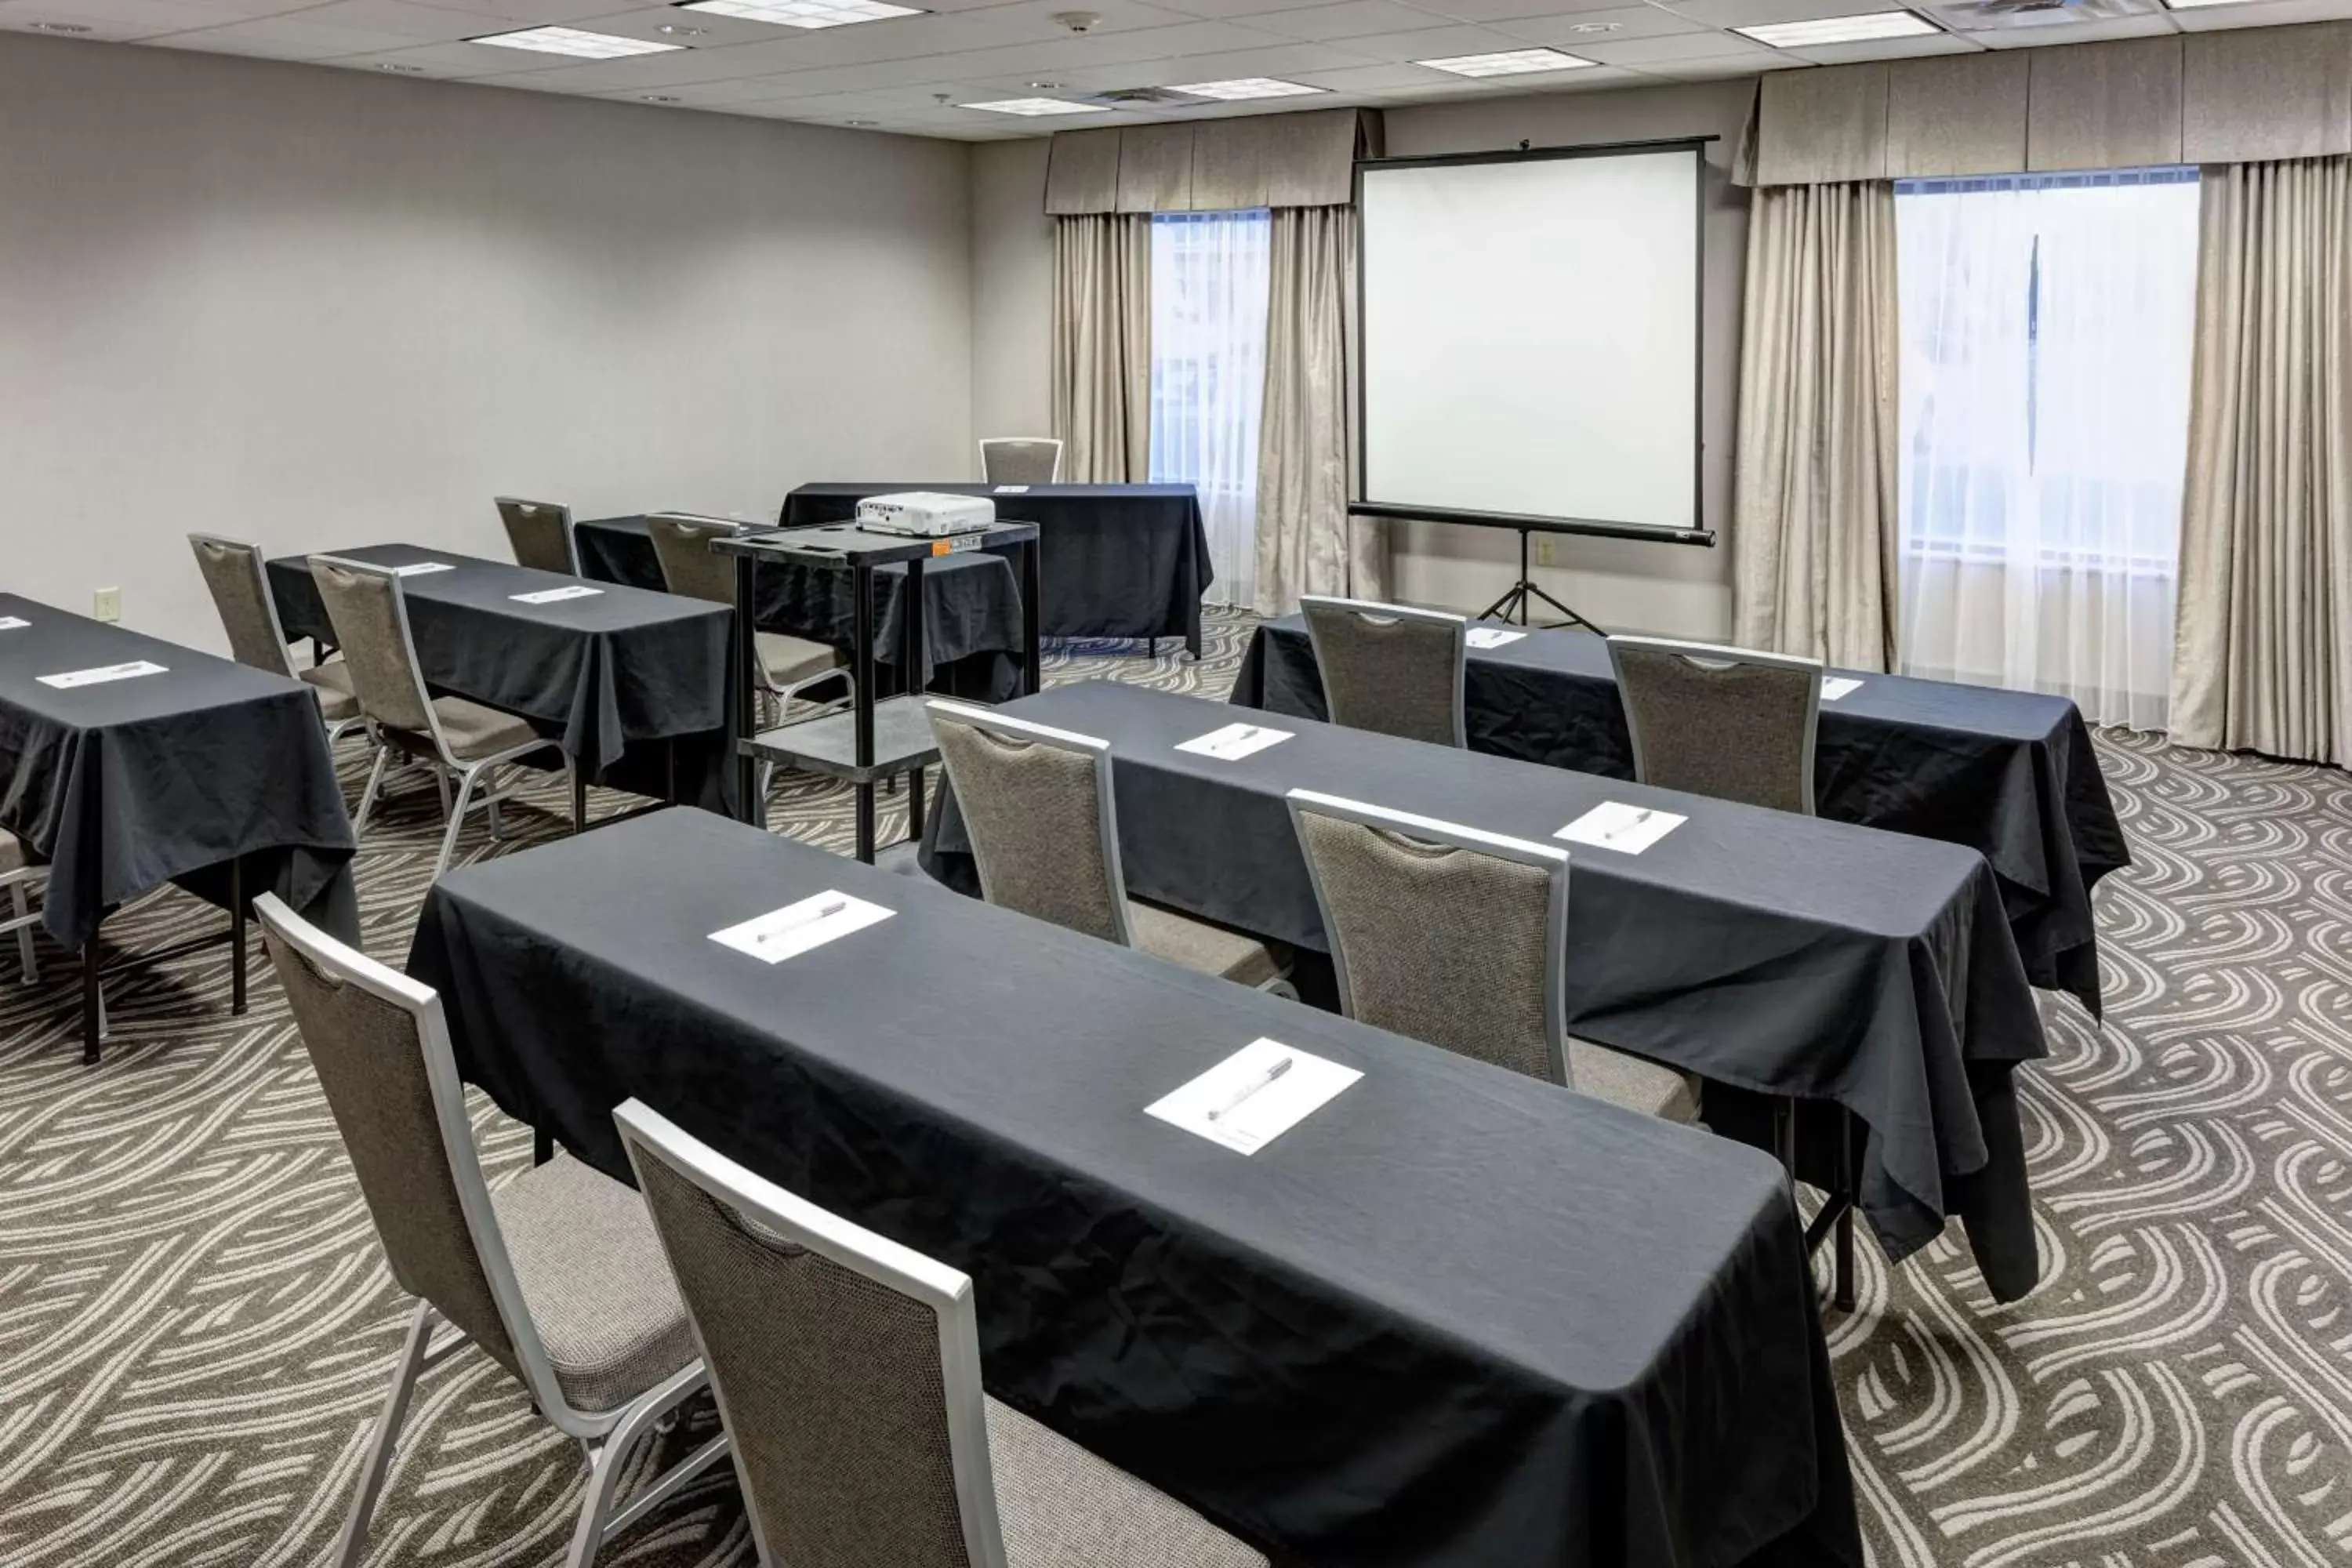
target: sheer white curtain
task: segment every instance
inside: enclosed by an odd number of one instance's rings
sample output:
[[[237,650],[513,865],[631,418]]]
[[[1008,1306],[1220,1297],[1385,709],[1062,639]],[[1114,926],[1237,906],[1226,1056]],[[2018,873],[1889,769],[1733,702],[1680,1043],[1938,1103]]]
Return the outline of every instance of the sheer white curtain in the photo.
[[[1260,210],[1158,216],[1152,219],[1152,284],[1150,478],[1154,482],[1192,482],[1199,489],[1215,578],[1205,597],[1212,603],[1248,606],[1255,600],[1257,476],[1268,316],[1270,213]]]
[[[1902,183],[1896,190],[1902,363],[1899,658],[1906,673],[2066,695],[2094,721],[2161,730],[2168,704],[2199,246],[2196,171],[2163,170]]]

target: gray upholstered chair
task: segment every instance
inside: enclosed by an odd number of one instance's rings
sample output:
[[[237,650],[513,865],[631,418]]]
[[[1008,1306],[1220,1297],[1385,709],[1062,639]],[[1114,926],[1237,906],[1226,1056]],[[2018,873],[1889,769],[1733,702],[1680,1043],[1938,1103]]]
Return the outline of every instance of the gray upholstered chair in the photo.
[[[728,1452],[726,1436],[713,1436],[616,1513],[612,1507],[634,1441],[708,1384],[684,1309],[645,1205],[627,1187],[563,1155],[489,1189],[482,1173],[439,999],[434,991],[318,931],[271,895],[256,901],[265,940],[376,1226],[394,1280],[418,1301],[362,1469],[334,1562],[341,1568],[359,1563],[414,1388],[423,1372],[470,1341],[523,1385],[541,1416],[585,1447],[591,1471],[566,1563],[585,1568],[599,1548]],[[434,1344],[436,1321],[456,1330]]]
[[[311,687],[332,744],[350,733],[363,731],[365,725],[345,662],[332,661],[297,670],[293,666],[268,580],[265,559],[259,545],[200,532],[187,535],[237,662],[279,675],[298,678]]]
[[[1289,996],[1286,955],[1265,942],[1128,897],[1119,851],[1109,749],[1105,742],[944,700],[928,703],[932,728],[969,836],[986,901],[1195,970]]]
[[[494,503],[507,533],[517,563],[522,566],[573,576],[580,575],[572,513],[566,505],[500,496]]]
[[[1467,620],[1446,612],[1312,595],[1300,598],[1326,700],[1328,721],[1335,724],[1456,747],[1466,746],[1464,701]]]
[[[22,984],[34,984],[38,979],[34,931],[44,916],[31,905],[32,895],[46,893],[49,868],[36,858],[27,844],[11,833],[0,828],[0,889],[5,889],[11,904],[5,918],[0,920],[0,935],[14,933],[17,949]]]
[[[732,521],[666,513],[650,515],[647,525],[668,592],[732,606],[736,599],[736,558],[713,552],[710,542],[750,531],[749,526]],[[762,699],[771,706],[775,722],[783,722],[792,700],[824,684],[836,681],[845,692],[853,689],[843,653],[824,644],[787,635],[754,630],[755,681]],[[826,711],[843,705],[838,701],[826,703]]]
[[[984,479],[988,484],[1053,484],[1058,480],[1064,442],[1052,437],[1002,437],[982,439],[979,444]]]
[[[1612,635],[1607,641],[1633,744],[1638,781],[1712,797],[1807,815],[1814,812],[1814,763],[1822,663],[1811,658],[1666,639]]]
[[[457,697],[432,697],[416,660],[401,578],[391,567],[329,555],[314,555],[310,568],[352,673],[355,693],[377,743],[376,756],[352,828],[362,833],[394,754],[433,774],[443,791],[448,821],[433,874],[436,877],[448,866],[468,811],[484,809],[493,838],[500,836],[498,807],[517,787],[498,772],[537,752],[562,749],[518,716]],[[454,805],[446,800],[449,783],[457,785]]]
[[[966,1275],[808,1203],[710,1149],[635,1100],[616,1111],[622,1138],[687,1307],[733,1448],[759,1563],[779,1568],[1262,1568],[1267,1560],[1156,1489],[984,1394],[972,1283]]]
[[[1286,799],[1309,870],[1346,1014],[1361,1021],[1668,1121],[1689,1121],[1697,1114],[1697,1086],[1682,1072],[1569,1036],[1566,1027],[1565,965],[1570,858],[1564,849],[1298,789]]]

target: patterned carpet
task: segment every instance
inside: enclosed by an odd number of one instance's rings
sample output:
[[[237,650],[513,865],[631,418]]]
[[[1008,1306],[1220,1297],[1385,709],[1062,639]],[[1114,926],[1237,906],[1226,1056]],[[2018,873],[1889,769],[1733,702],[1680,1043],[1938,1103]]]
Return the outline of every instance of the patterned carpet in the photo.
[[[2026,1075],[2028,1129],[2047,1282],[2026,1302],[1993,1306],[1956,1242],[1891,1270],[1865,1246],[1859,1312],[1829,1321],[1867,1538],[1879,1568],[2339,1568],[2352,1558],[2352,789],[2343,773],[2172,750],[2143,737],[2100,738],[2137,863],[2100,889],[2110,1018],[2100,1030],[2074,1004],[2045,999],[2055,1056]],[[281,1568],[320,1562],[332,1541],[404,1319],[309,1067],[264,965],[248,1016],[231,1018],[220,951],[128,973],[110,989],[115,1035],[100,1068],[79,1067],[72,967],[47,948],[38,987],[0,986],[0,1562],[11,1568]],[[560,1563],[583,1467],[487,1358],[468,1353],[427,1375],[372,1538],[371,1563],[509,1568]],[[402,957],[439,831],[431,793],[410,786],[372,826],[359,868],[368,949],[394,963]],[[703,1568],[753,1561],[732,1482],[722,1471],[604,1552],[600,1563]],[[1112,677],[1221,694],[1247,640],[1245,619],[1218,616],[1202,665],[1081,648],[1056,658],[1055,679]],[[845,794],[804,776],[778,786],[778,830],[841,848],[850,834]],[[169,891],[141,901],[109,927],[122,952],[154,949],[221,918]],[[477,1119],[496,1174],[528,1159],[528,1135],[483,1105]],[[561,800],[509,819],[515,843],[561,833]],[[476,826],[463,851],[492,852]]]

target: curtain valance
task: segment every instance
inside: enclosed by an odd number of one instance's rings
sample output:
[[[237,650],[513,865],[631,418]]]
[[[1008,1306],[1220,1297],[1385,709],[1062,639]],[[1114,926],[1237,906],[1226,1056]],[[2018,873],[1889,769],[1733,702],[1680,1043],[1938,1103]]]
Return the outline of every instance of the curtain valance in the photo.
[[[1354,161],[1379,154],[1380,121],[1377,110],[1334,110],[1058,132],[1052,140],[1045,208],[1052,216],[1236,210],[1265,206],[1345,205],[1352,201]]]
[[[1769,185],[2302,158],[2352,153],[2352,23],[2336,22],[1867,63],[1769,73],[1762,80],[1742,164],[1750,184]]]

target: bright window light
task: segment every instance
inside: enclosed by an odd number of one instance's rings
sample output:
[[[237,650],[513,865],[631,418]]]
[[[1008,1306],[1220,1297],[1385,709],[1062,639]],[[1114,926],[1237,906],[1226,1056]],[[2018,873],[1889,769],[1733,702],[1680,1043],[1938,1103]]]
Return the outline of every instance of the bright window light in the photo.
[[[467,41],[484,45],[593,59],[609,59],[677,50],[684,46],[596,33],[561,26],[543,26],[475,37]]]
[[[1927,35],[1939,31],[1933,24],[1908,11],[1897,10],[1859,15],[1735,27],[1733,32],[1775,47],[1790,48]]]
[[[686,0],[680,8],[805,29],[816,29],[922,14],[921,8],[885,3],[881,0]]]
[[[1243,100],[1317,94],[1327,90],[1320,88],[1268,78],[1245,78],[1174,86],[1171,90],[1205,99],[1223,100]]]
[[[1595,62],[1549,48],[1524,49],[1416,61],[1421,65],[1468,78],[1483,78],[1572,69],[1592,66]]]
[[[1044,98],[1029,98],[963,104],[961,108],[1025,117],[1036,117],[1103,111],[1099,106]]]

